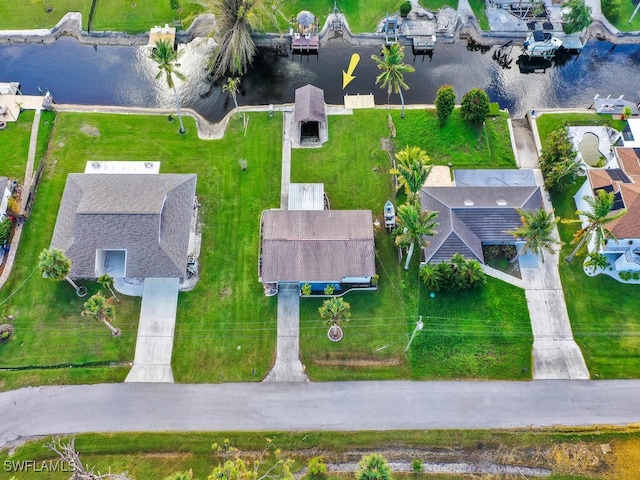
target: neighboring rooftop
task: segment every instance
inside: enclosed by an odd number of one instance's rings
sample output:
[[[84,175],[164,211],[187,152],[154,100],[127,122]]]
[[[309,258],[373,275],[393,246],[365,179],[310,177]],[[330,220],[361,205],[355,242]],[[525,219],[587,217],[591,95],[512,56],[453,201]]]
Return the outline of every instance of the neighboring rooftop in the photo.
[[[308,84],[295,90],[295,97],[294,118],[295,122],[308,122],[313,121],[321,123],[326,123],[326,118],[324,96],[324,91],[316,86]]]
[[[324,183],[291,183],[289,187],[288,206],[288,210],[324,210]]]
[[[262,216],[262,259],[261,276],[263,283],[272,283],[288,281],[329,282],[340,282],[343,278],[356,277],[371,277],[375,275],[375,252],[372,213],[368,210],[338,210],[304,211],[266,210]]]

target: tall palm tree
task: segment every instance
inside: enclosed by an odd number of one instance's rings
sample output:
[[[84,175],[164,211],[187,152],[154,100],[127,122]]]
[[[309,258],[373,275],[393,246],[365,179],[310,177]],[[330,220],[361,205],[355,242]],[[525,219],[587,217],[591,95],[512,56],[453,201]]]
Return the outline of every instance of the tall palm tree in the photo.
[[[119,336],[121,332],[120,329],[113,327],[112,322],[115,318],[115,307],[100,291],[89,298],[84,304],[84,309],[81,313],[82,316],[89,316],[93,317],[97,320],[103,322],[109,329],[112,333],[113,336]]]
[[[413,202],[417,197],[417,193],[422,189],[431,171],[431,166],[427,164],[430,160],[426,152],[417,146],[407,146],[395,154],[396,161],[396,167],[390,170],[390,174],[397,175],[398,181],[398,187],[404,189],[409,201]]]
[[[339,326],[341,322],[344,323],[348,322],[351,315],[350,310],[350,304],[345,301],[342,297],[333,297],[329,299],[326,299],[318,310],[321,317],[326,320],[328,324]]]
[[[222,91],[229,93],[234,103],[237,114],[240,119],[241,117],[237,100],[237,94],[239,90],[239,87],[241,79],[238,77],[228,77],[226,83],[222,87]]]
[[[467,288],[471,287],[474,288],[486,284],[486,275],[481,264],[477,260],[471,259],[465,259],[464,263],[461,264],[459,268],[459,273],[462,284],[462,288]]]
[[[431,211],[421,211],[419,206],[412,204],[404,204],[398,208],[397,212],[399,229],[397,231],[402,232],[396,236],[395,242],[396,246],[407,248],[408,246],[407,258],[404,269],[408,270],[416,243],[422,247],[428,244],[424,237],[434,235],[438,224],[434,221],[437,216],[437,212]]]
[[[78,296],[85,296],[82,293],[84,288],[79,286],[68,276],[71,270],[71,262],[61,250],[56,248],[52,248],[50,249],[43,249],[39,255],[38,260],[38,268],[44,277],[57,281],[66,280],[75,290]]]
[[[118,303],[120,302],[113,289],[114,283],[114,278],[107,274],[104,274],[99,277],[98,276],[97,282],[104,288],[108,288],[111,293]]]
[[[379,82],[382,89],[386,88],[388,95],[388,104],[391,92],[400,94],[402,108],[400,117],[404,118],[404,100],[402,92],[403,89],[407,90],[409,87],[404,80],[404,73],[414,73],[415,69],[413,66],[403,63],[404,55],[404,48],[396,42],[388,46],[382,46],[381,56],[373,55],[370,57],[376,62],[378,69],[383,71],[376,78],[376,86]]]
[[[186,77],[176,69],[181,52],[175,50],[169,41],[165,40],[155,42],[155,48],[151,50],[150,58],[157,64],[159,71],[155,78],[157,79],[164,75],[168,86],[173,89],[179,121],[181,134],[185,133],[180,108],[180,101],[174,81],[174,76],[180,80],[185,81]]]
[[[517,210],[519,214],[522,225],[514,230],[506,232],[525,241],[524,245],[521,253],[531,252],[538,256],[544,263],[544,257],[543,255],[545,251],[551,254],[555,254],[554,246],[561,244],[553,235],[555,226],[559,222],[560,218],[554,218],[553,212],[548,212],[542,208],[534,211]]]
[[[626,210],[622,209],[612,214],[615,197],[613,192],[607,192],[600,189],[595,197],[585,196],[583,198],[589,206],[589,210],[584,211],[580,210],[576,211],[576,215],[585,217],[587,220],[587,225],[576,232],[571,243],[576,245],[573,251],[567,258],[567,262],[571,262],[576,254],[584,250],[593,239],[595,243],[595,252],[601,252],[605,246],[607,238],[615,239],[615,235],[605,226],[627,214]],[[575,220],[569,220],[568,223],[574,223],[581,222],[580,218]]]

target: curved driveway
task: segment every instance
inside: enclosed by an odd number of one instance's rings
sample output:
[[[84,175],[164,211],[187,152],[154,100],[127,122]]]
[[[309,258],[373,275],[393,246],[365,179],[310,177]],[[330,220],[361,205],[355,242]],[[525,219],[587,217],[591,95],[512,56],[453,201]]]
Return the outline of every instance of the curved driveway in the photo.
[[[540,427],[558,425],[626,424],[640,422],[640,380],[590,381],[541,380],[533,382],[412,382],[406,381],[318,383],[247,383],[211,385],[147,384],[110,384],[54,387],[34,387],[0,393],[0,408],[4,418],[0,425],[0,447],[31,436],[89,432],[143,431],[247,431],[360,430]]]

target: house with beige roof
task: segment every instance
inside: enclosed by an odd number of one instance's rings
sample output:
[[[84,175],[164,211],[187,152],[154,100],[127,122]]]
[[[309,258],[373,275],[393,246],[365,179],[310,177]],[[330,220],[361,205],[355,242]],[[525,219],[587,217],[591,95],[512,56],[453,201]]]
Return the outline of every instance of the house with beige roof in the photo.
[[[601,190],[614,193],[614,199],[613,212],[626,209],[627,213],[606,226],[617,239],[608,239],[602,253],[609,257],[611,266],[618,272],[627,271],[640,271],[640,149],[636,148],[620,147],[615,149],[616,158],[620,168],[600,169],[590,169],[586,170],[587,180],[574,197],[578,210],[588,210],[588,205],[584,200],[584,196],[593,197]],[[590,251],[594,246],[590,245]]]
[[[278,285],[285,283],[295,283],[300,287],[308,283],[312,288],[312,292],[321,294],[327,285],[334,285],[334,295],[340,295],[351,289],[373,289],[373,280],[376,274],[374,235],[372,214],[371,210],[326,210],[266,210],[261,215],[261,239],[259,259],[259,280],[264,285],[266,295],[277,293]]]

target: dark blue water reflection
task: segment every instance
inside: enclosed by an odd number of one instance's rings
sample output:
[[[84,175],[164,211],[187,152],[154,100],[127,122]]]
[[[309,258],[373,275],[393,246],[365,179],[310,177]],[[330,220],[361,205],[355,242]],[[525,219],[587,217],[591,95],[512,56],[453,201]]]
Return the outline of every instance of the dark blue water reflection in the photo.
[[[432,57],[414,57],[408,50],[406,60],[416,66],[416,72],[405,76],[411,88],[405,95],[407,103],[432,103],[437,89],[441,84],[452,84],[460,95],[474,86],[485,88],[493,101],[497,101],[517,116],[532,108],[555,107],[588,107],[595,94],[617,96],[623,94],[630,101],[640,101],[640,45],[623,45],[615,47],[609,42],[589,41],[581,54],[538,74],[522,74],[516,62],[521,49],[517,47],[504,51],[511,62],[509,70],[502,67],[492,58],[497,46],[484,53],[468,50],[466,42],[461,41],[451,45],[438,45]],[[0,46],[0,81],[20,81],[26,94],[36,94],[39,88],[49,88],[58,103],[102,104],[138,106],[172,106],[172,95],[163,80],[155,80],[156,67],[146,56],[146,50],[138,47],[102,47],[82,46],[73,39],[63,38],[51,45]],[[386,93],[373,83],[378,72],[370,57],[378,48],[355,48],[337,39],[322,47],[318,56],[279,58],[272,54],[262,54],[243,81],[239,104],[281,103],[294,101],[294,89],[310,82],[324,89],[327,103],[342,104],[344,93],[374,93],[378,104],[386,103]],[[180,70],[188,76],[188,82],[179,85],[184,105],[192,107],[211,120],[217,120],[233,106],[228,97],[206,80],[205,64],[211,49],[210,42],[198,40],[183,48]],[[356,78],[343,92],[342,88],[342,69],[346,69],[353,51],[360,53],[361,60],[355,72]],[[392,95],[392,102],[399,102],[397,95]]]

